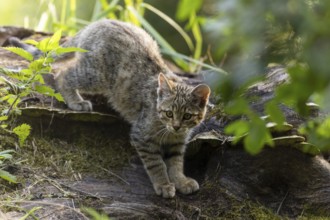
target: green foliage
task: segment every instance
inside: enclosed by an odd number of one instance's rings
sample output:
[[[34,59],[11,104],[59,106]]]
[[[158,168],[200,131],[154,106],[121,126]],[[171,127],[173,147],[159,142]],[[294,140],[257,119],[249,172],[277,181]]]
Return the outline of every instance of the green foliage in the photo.
[[[11,72],[4,70],[2,71],[10,77],[19,81],[16,84],[4,78],[1,80],[9,87],[2,89],[5,95],[0,100],[5,101],[10,105],[9,110],[5,111],[8,116],[10,111],[16,108],[22,97],[26,96],[30,94],[35,91],[48,96],[53,97],[60,101],[64,101],[63,100],[62,96],[51,88],[45,85],[42,76],[43,74],[47,74],[51,72],[51,63],[54,62],[53,56],[59,56],[65,53],[76,52],[86,52],[86,50],[81,49],[72,47],[64,48],[59,45],[61,37],[61,31],[56,31],[52,37],[46,38],[38,42],[32,40],[28,40],[25,42],[33,45],[40,50],[43,55],[38,59],[34,59],[33,55],[27,51],[20,48],[8,47],[4,47],[3,49],[10,51],[30,61],[28,68],[24,69],[17,73]]]
[[[109,3],[101,0],[95,4],[101,4],[101,9],[99,14],[97,18],[105,17],[113,19],[117,19],[132,23],[138,26],[143,26],[155,39],[161,47],[164,53],[170,55],[175,63],[181,68],[186,71],[196,71],[196,62],[190,62],[194,65],[189,65],[190,60],[183,58],[156,30],[144,17],[144,13],[146,9],[156,14],[165,21],[177,31],[181,35],[188,46],[192,50],[194,50],[194,46],[189,36],[175,21],[165,14],[151,5],[143,2],[142,0],[125,0],[123,7],[118,5],[118,1],[114,0]],[[199,36],[199,41],[196,41],[196,48],[194,58],[194,60],[198,60],[201,55],[201,36]]]
[[[0,152],[0,178],[1,178],[9,182],[13,183],[17,183],[17,180],[15,176],[6,171],[2,169],[3,163],[5,160],[9,160],[12,159],[12,155],[10,155],[16,151],[13,150],[5,150]]]
[[[22,147],[26,139],[29,135],[31,130],[31,126],[27,124],[22,124],[18,126],[13,129],[13,133],[14,133],[18,136],[19,140],[20,147],[21,145]]]
[[[14,53],[20,56],[29,61],[32,61],[33,59],[33,55],[30,53],[21,48],[13,47],[6,47],[5,49]]]
[[[290,76],[290,81],[276,89],[274,100],[266,104],[264,114],[269,116],[270,120],[280,125],[284,122],[285,118],[278,107],[279,102],[290,106],[303,116],[307,116],[310,112],[306,102],[313,101],[320,105],[322,111],[329,112],[330,108],[329,102],[330,98],[330,78],[327,58],[330,56],[330,45],[328,40],[330,36],[330,18],[330,1],[304,0],[298,1],[294,0],[262,1],[253,0],[249,1],[241,0],[234,1],[228,0],[221,0],[216,3],[217,7],[214,14],[205,24],[205,29],[211,32],[216,40],[216,58],[226,58],[225,68],[231,72],[221,82],[217,92],[221,94],[226,105],[227,113],[237,115],[245,115],[249,122],[243,122],[249,125],[247,134],[243,137],[246,149],[252,153],[260,151],[260,144],[251,143],[251,139],[258,138],[262,145],[270,144],[266,124],[261,122],[259,117],[251,117],[251,109],[247,106],[254,100],[246,100],[243,106],[242,91],[246,90],[252,83],[261,80],[266,67],[270,63],[278,63],[287,65],[287,71]],[[330,150],[329,124],[330,116],[322,120],[310,120],[299,130],[306,135],[308,141],[323,150]],[[240,122],[236,122],[227,129],[232,134],[241,135],[243,129],[239,127]],[[258,131],[259,135],[253,136]]]
[[[326,151],[330,149],[330,132],[329,134],[330,128],[330,117],[329,117],[324,120],[318,120],[310,121],[303,126],[301,127],[299,131],[307,136],[308,136],[309,142],[313,143],[316,146],[322,151]]]
[[[0,178],[1,178],[11,183],[17,183],[17,179],[16,176],[15,176],[4,170],[0,169]]]
[[[180,0],[178,4],[177,13],[176,11],[176,16],[179,21],[188,21],[188,25],[186,27],[187,30],[191,30],[194,37],[195,42],[195,48],[193,58],[198,59],[201,57],[202,53],[203,39],[201,30],[200,26],[203,22],[203,18],[202,17],[197,15],[197,13],[200,9],[203,1],[201,0],[189,1],[191,0]]]
[[[195,14],[199,11],[203,2],[202,0],[197,0],[193,1],[189,0],[180,0],[178,4],[178,6],[177,10],[176,15],[179,20],[186,20],[191,18],[193,12],[194,15]]]
[[[75,0],[63,0],[56,2],[53,0],[42,1],[42,5],[47,6],[45,11],[40,17],[40,24],[44,24],[49,23],[49,20],[53,22],[55,29],[59,28],[66,31],[69,35],[73,35],[78,30],[91,22],[104,18],[116,19],[132,23],[138,26],[143,26],[155,39],[160,45],[162,53],[168,55],[182,70],[189,72],[196,72],[202,67],[223,73],[224,71],[217,67],[206,64],[202,61],[202,53],[203,41],[202,32],[200,26],[204,19],[197,15],[203,2],[202,0],[194,1],[178,1],[177,19],[181,22],[188,21],[185,30],[175,21],[160,10],[142,0],[99,0],[91,1],[87,4],[95,4],[91,16],[86,20],[79,18],[77,8],[80,4]],[[144,16],[146,10],[153,13],[158,16],[166,22],[181,35],[184,42],[188,47],[192,53],[192,57],[178,53],[176,49],[171,46],[167,41],[150,23]],[[45,29],[47,26],[43,25]],[[54,30],[53,27],[49,29]],[[189,36],[192,35],[194,39]]]
[[[265,145],[272,146],[274,145],[272,139],[270,132],[266,126],[266,121],[261,119],[248,105],[248,100],[241,98],[236,98],[231,101],[227,105],[225,109],[227,114],[238,115],[244,115],[248,118],[244,120],[238,120],[233,122],[226,127],[225,132],[228,134],[234,134],[234,144],[243,139],[244,146],[247,151],[252,154],[256,154],[260,152]],[[277,116],[272,115],[273,118]],[[277,111],[274,112],[278,113]]]
[[[38,206],[36,207],[34,207],[28,211],[25,215],[20,218],[19,220],[25,220],[29,218],[29,217],[33,217],[35,219],[40,219],[35,216],[35,211],[36,211],[43,208],[44,207]]]
[[[0,166],[3,162],[3,160],[8,159],[12,159],[12,157],[11,153],[16,152],[13,150],[4,150],[6,151],[1,151],[0,154]]]
[[[4,70],[3,71],[8,77],[13,78],[18,82],[13,83],[13,82],[3,77],[0,79],[8,86],[1,89],[3,95],[0,100],[8,103],[8,109],[3,110],[3,114],[9,115],[11,111],[15,110],[22,97],[26,96],[30,94],[34,91],[33,84],[43,84],[42,74],[49,73],[51,69],[50,64],[53,60],[51,56],[51,52],[59,48],[59,44],[60,32],[57,32],[50,38],[45,39],[40,42],[35,44],[44,54],[40,59],[34,60],[33,55],[27,51],[20,48],[8,47],[4,47],[4,49],[12,52],[30,61],[28,68],[24,69],[17,73],[12,72]],[[50,92],[50,87],[45,94],[63,100],[60,95],[54,92]]]
[[[110,220],[110,219],[107,215],[98,213],[98,212],[91,208],[83,208],[83,210],[91,216],[93,220]]]
[[[29,61],[28,68],[20,70],[19,72],[14,72],[4,69],[0,69],[7,77],[0,77],[0,81],[4,87],[0,87],[0,101],[4,107],[0,115],[0,128],[16,135],[17,135],[19,141],[19,145],[23,146],[25,141],[29,135],[31,130],[31,126],[27,124],[22,124],[10,129],[7,123],[11,115],[19,114],[20,113],[18,105],[23,97],[28,96],[35,92],[52,97],[60,101],[63,101],[62,96],[51,88],[45,85],[42,75],[51,72],[51,63],[55,60],[52,58],[69,52],[84,52],[86,51],[79,48],[62,48],[59,44],[61,37],[61,31],[57,31],[52,37],[43,39],[39,42],[33,41],[26,41],[39,49],[43,55],[39,59],[35,59],[31,53],[20,48],[10,47],[4,47],[3,49],[10,51]],[[4,179],[10,182],[16,183],[16,177],[0,168],[0,178]],[[10,151],[2,151],[0,154],[0,166],[3,159],[11,159]]]
[[[285,118],[281,110],[279,109],[278,102],[277,102],[273,100],[273,101],[268,102],[265,107],[265,113],[269,116],[271,121],[277,123],[275,124],[281,125],[285,122]]]
[[[51,88],[45,85],[43,79],[42,75],[51,72],[51,64],[54,60],[53,57],[61,55],[65,53],[74,52],[85,52],[86,50],[72,47],[66,48],[61,47],[59,44],[61,37],[61,31],[57,31],[52,37],[46,38],[38,42],[31,40],[26,41],[40,50],[43,55],[38,59],[34,59],[32,54],[20,48],[8,47],[4,47],[3,49],[10,51],[26,59],[30,62],[28,68],[22,70],[18,72],[12,72],[2,69],[2,72],[6,74],[10,78],[16,79],[12,81],[2,77],[0,79],[7,87],[0,89],[2,96],[0,100],[7,103],[8,108],[3,110],[0,122],[1,126],[4,127],[4,121],[8,119],[8,116],[12,111],[17,112],[17,106],[22,97],[30,95],[32,92],[36,92],[53,97],[60,101],[63,101],[62,96]],[[18,135],[21,146],[28,135],[30,128],[24,124],[12,130]]]

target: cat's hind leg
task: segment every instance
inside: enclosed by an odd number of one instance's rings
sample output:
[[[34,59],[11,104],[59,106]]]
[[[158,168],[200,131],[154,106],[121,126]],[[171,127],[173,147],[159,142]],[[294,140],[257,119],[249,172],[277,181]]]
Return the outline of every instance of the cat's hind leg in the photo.
[[[56,85],[57,88],[63,97],[68,107],[73,110],[78,111],[87,111],[89,112],[93,110],[91,101],[85,100],[84,100],[79,93],[77,87],[80,87],[77,85],[79,82],[77,78],[72,76],[73,74],[69,72],[70,69],[65,72],[60,73],[55,79]]]
[[[92,107],[92,103],[89,101],[82,98],[79,93],[78,90],[71,90],[69,91],[67,90],[63,93],[65,93],[65,96],[63,96],[69,108],[76,111],[86,111],[90,112],[93,110]]]

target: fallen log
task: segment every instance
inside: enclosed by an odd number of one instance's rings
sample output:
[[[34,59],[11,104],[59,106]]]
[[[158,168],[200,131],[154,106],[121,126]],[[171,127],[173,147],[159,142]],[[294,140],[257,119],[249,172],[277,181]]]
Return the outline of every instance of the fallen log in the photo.
[[[256,156],[248,154],[240,144],[233,145],[232,138],[224,133],[224,127],[235,119],[228,117],[210,115],[191,135],[185,165],[186,174],[197,179],[201,186],[200,191],[192,195],[178,195],[172,200],[164,199],[155,195],[150,182],[135,151],[130,145],[128,140],[129,126],[116,113],[107,108],[105,100],[100,97],[91,97],[97,111],[91,113],[75,112],[69,110],[59,102],[37,95],[32,99],[26,99],[21,106],[22,114],[13,121],[13,123],[29,123],[33,128],[33,133],[25,149],[20,149],[20,155],[29,154],[33,157],[28,159],[29,163],[22,165],[11,165],[8,169],[24,179],[30,178],[33,184],[21,185],[1,196],[1,206],[6,207],[14,204],[28,210],[37,206],[42,208],[35,211],[35,216],[62,219],[87,219],[83,206],[91,207],[117,219],[192,219],[237,218],[248,219],[291,217],[315,215],[330,216],[330,164],[321,154],[313,155],[303,152],[308,140],[298,134],[297,127],[306,120],[285,105],[281,106],[288,124],[293,125],[287,131],[279,133],[274,132],[275,147],[266,147]],[[285,83],[288,78],[283,67],[270,68],[264,81],[252,87],[246,92],[247,96],[256,96],[260,98],[250,105],[262,116],[264,104],[273,97],[274,90],[278,84]],[[0,49],[1,67],[20,70],[24,64],[18,58],[6,51]],[[51,150],[56,156],[60,151],[60,157],[50,156],[48,161],[43,161],[45,167],[42,169],[31,162],[47,154]],[[28,190],[28,196],[5,202],[8,197]],[[4,214],[9,219],[25,215],[16,210]],[[64,175],[62,169],[66,166],[70,166],[72,176]],[[189,82],[196,83],[203,79],[182,77]],[[322,113],[315,109],[312,117],[322,117]],[[43,149],[42,140],[50,143],[48,148]],[[66,151],[75,156],[72,160],[66,153]],[[52,74],[47,83],[52,84]],[[1,35],[21,37],[14,34]],[[0,132],[0,139],[6,135]],[[87,167],[84,171],[78,166]],[[104,159],[108,154],[109,160]],[[4,38],[0,42],[7,42]],[[76,162],[83,161],[83,165]]]

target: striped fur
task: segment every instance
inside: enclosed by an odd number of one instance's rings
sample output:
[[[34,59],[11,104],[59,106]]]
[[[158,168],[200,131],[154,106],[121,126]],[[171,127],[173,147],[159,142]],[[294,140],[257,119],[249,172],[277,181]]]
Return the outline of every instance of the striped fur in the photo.
[[[167,198],[175,197],[175,190],[185,194],[191,193],[199,189],[198,183],[194,180],[185,176],[183,172],[184,155],[186,138],[192,128],[201,122],[204,118],[210,90],[206,85],[199,85],[194,88],[184,84],[181,79],[174,75],[163,62],[156,43],[145,31],[130,24],[111,20],[102,20],[87,26],[65,45],[83,48],[90,52],[84,53],[75,53],[74,58],[74,65],[64,66],[56,78],[57,86],[69,107],[74,110],[83,111],[92,111],[92,104],[80,96],[78,92],[101,93],[107,97],[110,104],[116,110],[132,125],[131,132],[131,143],[136,149],[142,161],[157,194]]]

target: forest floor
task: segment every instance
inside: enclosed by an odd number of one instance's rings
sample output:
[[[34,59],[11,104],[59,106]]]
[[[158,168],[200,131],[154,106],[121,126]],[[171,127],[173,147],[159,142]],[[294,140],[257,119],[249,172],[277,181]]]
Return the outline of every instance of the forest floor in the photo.
[[[146,219],[286,219],[278,214],[255,201],[237,198],[231,193],[221,188],[220,184],[209,180],[204,174],[203,168],[198,172],[188,168],[188,174],[198,180],[201,186],[201,190],[195,194],[187,196],[178,194],[175,199],[164,199],[155,195],[149,180],[135,151],[130,145],[128,139],[129,126],[116,116],[114,122],[102,124],[93,122],[67,121],[54,117],[45,123],[38,117],[32,119],[23,115],[23,120],[18,118],[13,121],[19,123],[29,121],[32,125],[33,131],[23,147],[19,147],[15,136],[4,132],[0,132],[0,150],[9,149],[16,149],[12,160],[5,161],[4,169],[17,177],[18,184],[10,184],[0,179],[0,188],[1,192],[0,201],[0,219],[93,219],[87,212],[86,207],[119,219]],[[192,162],[195,158],[187,158],[187,166],[196,164]],[[297,219],[310,219],[303,214]],[[282,208],[278,206],[278,211]],[[147,214],[146,210],[151,210]]]

